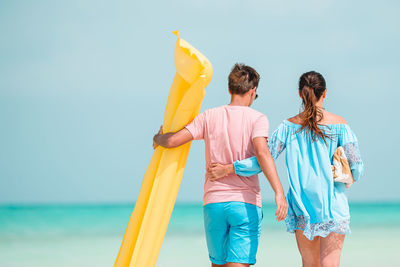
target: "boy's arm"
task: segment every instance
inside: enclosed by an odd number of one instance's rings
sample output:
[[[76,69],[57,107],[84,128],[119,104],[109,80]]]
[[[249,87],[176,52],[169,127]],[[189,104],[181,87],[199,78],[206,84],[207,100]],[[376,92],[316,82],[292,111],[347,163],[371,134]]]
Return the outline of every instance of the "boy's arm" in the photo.
[[[158,144],[166,148],[172,148],[180,146],[184,144],[193,140],[198,140],[203,139],[204,135],[204,126],[206,122],[206,111],[205,111],[194,118],[192,122],[187,125],[179,131],[174,133],[173,132],[164,134],[162,133],[162,129],[161,127],[159,133],[154,136],[153,141],[153,146],[155,149]]]
[[[159,145],[166,148],[172,148],[180,146],[188,142],[193,140],[193,137],[191,133],[185,128],[183,128],[183,129],[179,131],[174,133],[170,133],[162,134],[161,129],[160,132],[153,137],[154,144],[153,145],[154,149],[157,145]]]
[[[268,148],[267,141],[265,137],[257,137],[253,139],[253,145],[255,149],[255,153],[259,164],[264,174],[268,180],[271,186],[275,193],[275,201],[277,206],[276,215],[278,221],[282,220],[287,216],[288,206],[280,180],[277,173],[275,164],[271,154]]]

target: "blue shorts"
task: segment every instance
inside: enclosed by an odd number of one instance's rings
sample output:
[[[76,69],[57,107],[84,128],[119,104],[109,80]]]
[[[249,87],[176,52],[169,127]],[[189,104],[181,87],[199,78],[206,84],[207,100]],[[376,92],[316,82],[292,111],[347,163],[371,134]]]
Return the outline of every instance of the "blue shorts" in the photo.
[[[211,262],[218,265],[222,265],[228,262],[255,264],[261,228],[262,214],[262,208],[248,203],[234,201],[232,202],[214,203],[208,204],[203,207],[204,215],[204,221],[207,245]]]

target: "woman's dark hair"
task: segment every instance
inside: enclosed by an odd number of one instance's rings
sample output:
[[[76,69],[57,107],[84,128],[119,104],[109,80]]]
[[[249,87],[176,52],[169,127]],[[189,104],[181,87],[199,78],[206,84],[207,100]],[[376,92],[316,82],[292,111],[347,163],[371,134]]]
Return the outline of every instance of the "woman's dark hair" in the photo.
[[[246,93],[253,88],[258,86],[260,76],[255,69],[249,66],[242,64],[238,63],[234,65],[228,78],[228,85],[229,89],[232,94],[242,95]]]
[[[301,127],[299,131],[305,130],[312,134],[312,139],[314,141],[319,137],[325,141],[329,136],[322,131],[318,126],[319,122],[323,119],[323,114],[320,108],[315,105],[317,101],[321,98],[326,89],[326,83],[324,77],[320,73],[313,71],[302,74],[299,80],[299,92],[302,99],[303,111],[301,115]]]

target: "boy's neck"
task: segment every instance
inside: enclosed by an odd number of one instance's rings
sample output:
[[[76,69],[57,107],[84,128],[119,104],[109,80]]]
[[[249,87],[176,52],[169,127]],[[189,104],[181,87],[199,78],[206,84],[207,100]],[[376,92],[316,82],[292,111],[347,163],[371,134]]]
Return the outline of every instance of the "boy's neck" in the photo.
[[[229,105],[232,106],[250,106],[251,104],[251,99],[246,95],[247,96],[235,95],[231,95],[231,101]]]

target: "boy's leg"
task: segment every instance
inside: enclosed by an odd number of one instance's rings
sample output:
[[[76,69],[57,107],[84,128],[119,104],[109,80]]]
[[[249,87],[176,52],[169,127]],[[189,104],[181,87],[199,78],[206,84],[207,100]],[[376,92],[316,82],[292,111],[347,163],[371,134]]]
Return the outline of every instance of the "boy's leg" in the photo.
[[[226,220],[225,209],[226,203],[212,203],[206,205],[203,207],[204,217],[204,223],[207,245],[208,250],[209,254],[209,258],[211,262],[213,267],[219,267],[226,266],[226,248],[227,240],[228,236],[229,226]]]
[[[262,213],[261,208],[254,205],[242,202],[230,202],[230,206],[228,218],[228,221],[230,225],[229,236],[227,247],[227,266],[230,267],[238,266],[242,267],[251,265],[256,263],[256,257],[261,229]]]
[[[311,240],[304,236],[303,231],[299,230],[296,230],[295,232],[298,248],[302,258],[302,266],[305,267],[320,267],[320,237],[318,236]]]

